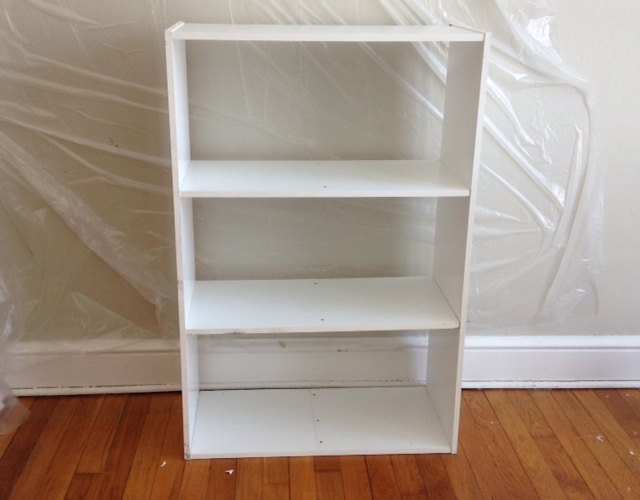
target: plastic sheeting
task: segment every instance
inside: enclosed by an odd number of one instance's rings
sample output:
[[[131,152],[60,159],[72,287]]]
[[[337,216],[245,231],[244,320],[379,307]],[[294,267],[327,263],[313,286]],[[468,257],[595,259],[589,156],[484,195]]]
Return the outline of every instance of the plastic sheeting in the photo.
[[[553,46],[553,1],[500,0],[473,2],[454,0],[376,1],[232,0],[228,2],[149,0],[97,2],[38,0],[6,0],[0,20],[0,107],[0,355],[10,340],[57,340],[120,339],[129,341],[178,336],[163,31],[175,22],[339,24],[456,24],[494,33],[473,258],[470,332],[530,333],[593,316],[598,301],[594,281],[601,208],[593,189],[593,168],[589,166],[590,121],[587,85],[567,69]],[[438,154],[446,46],[419,46],[404,48],[402,72],[395,53],[373,46],[322,46],[280,50],[257,44],[230,47],[215,63],[196,65],[206,83],[191,85],[195,156],[304,158],[409,157]],[[433,233],[425,222],[433,219],[433,205],[419,200],[252,200],[198,201],[195,218],[205,236],[198,241],[200,277],[220,278],[414,274],[428,271]],[[191,49],[190,58],[205,61],[212,48]]]

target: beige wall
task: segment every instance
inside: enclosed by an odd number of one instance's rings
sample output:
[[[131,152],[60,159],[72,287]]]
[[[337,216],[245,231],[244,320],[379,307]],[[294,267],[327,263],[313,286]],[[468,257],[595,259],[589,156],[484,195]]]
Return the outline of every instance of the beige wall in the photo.
[[[637,230],[640,144],[637,138],[638,31],[634,25],[640,6],[629,0],[611,7],[594,0],[539,3],[475,3],[466,9],[463,2],[307,2],[280,1],[265,9],[262,2],[193,2],[118,2],[64,5],[28,2],[8,4],[0,32],[5,51],[0,81],[5,91],[0,128],[3,255],[0,271],[5,292],[5,317],[16,318],[11,330],[33,340],[105,338],[138,339],[176,336],[176,324],[166,104],[162,29],[179,19],[214,22],[409,22],[456,21],[494,30],[497,42],[488,110],[492,126],[485,141],[475,250],[471,332],[510,334],[635,334],[640,320],[638,270],[640,234]],[[432,207],[417,201],[392,202],[290,203],[230,203],[215,212],[218,216],[204,245],[220,253],[214,258],[202,258],[202,271],[218,276],[259,272],[265,275],[427,273],[432,234],[420,224],[431,219]],[[327,95],[344,100],[345,106],[302,99],[308,88],[265,99],[263,78],[270,66],[245,68],[248,87],[236,93],[237,101],[199,102],[201,119],[222,118],[225,125],[209,128],[251,134],[261,148],[291,149],[290,156],[365,156],[372,147],[380,155],[408,156],[437,150],[437,112],[442,92],[424,90],[433,79],[412,73],[398,81],[396,67],[385,71],[392,79],[373,79],[369,61],[361,66],[353,53],[337,54],[333,60],[329,51],[315,66],[317,76],[330,67],[342,76],[334,84],[324,82]],[[406,108],[396,113],[393,101],[374,99],[390,89]],[[305,112],[326,111],[319,130]],[[562,61],[545,45],[545,26]],[[526,28],[540,28],[538,46]],[[419,134],[423,126],[434,133],[424,142]],[[586,79],[587,85],[572,77],[572,70]],[[356,125],[346,126],[344,109]],[[558,18],[545,23],[555,9]]]
[[[637,49],[640,45],[640,33],[636,21],[640,15],[640,4],[631,0],[607,4],[599,1],[558,1],[557,34],[557,46],[565,61],[586,77],[594,91],[592,104],[594,129],[593,163],[595,167],[604,205],[603,229],[601,238],[602,258],[598,279],[600,301],[598,334],[638,334],[640,330],[640,231],[637,226],[640,218],[640,138],[638,117],[640,113],[640,57]]]

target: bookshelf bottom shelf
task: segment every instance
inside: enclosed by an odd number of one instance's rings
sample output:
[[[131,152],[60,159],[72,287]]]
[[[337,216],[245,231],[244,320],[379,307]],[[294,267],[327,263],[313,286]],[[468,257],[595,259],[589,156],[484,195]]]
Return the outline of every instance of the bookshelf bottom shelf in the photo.
[[[373,388],[272,389],[200,391],[194,429],[188,458],[250,457],[360,454],[451,453],[450,443],[440,425],[438,417],[425,387],[396,387]]]

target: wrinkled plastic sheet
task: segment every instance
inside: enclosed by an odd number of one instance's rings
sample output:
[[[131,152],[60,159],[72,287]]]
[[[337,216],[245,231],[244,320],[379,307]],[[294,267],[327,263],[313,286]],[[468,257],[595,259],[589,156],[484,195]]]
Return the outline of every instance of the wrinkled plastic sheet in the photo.
[[[164,0],[96,2],[39,0],[6,0],[0,20],[0,117],[0,357],[15,340],[68,340],[116,339],[132,343],[178,335],[163,31],[176,22],[339,24],[421,24],[448,23],[494,32],[474,244],[469,333],[533,333],[593,316],[598,301],[594,282],[601,210],[589,157],[591,127],[588,86],[567,68],[553,46],[554,2],[504,0],[465,2],[459,0],[301,1],[290,0],[209,2]],[[228,44],[220,49],[197,46],[188,52],[204,82],[190,85],[194,157],[299,159],[428,157],[438,155],[446,49],[442,44],[405,46],[401,55],[376,45],[318,44],[289,49],[261,44]],[[203,278],[400,275],[430,272],[434,205],[426,200],[222,200],[196,202],[198,273]],[[3,389],[0,421],[16,403],[8,389]]]

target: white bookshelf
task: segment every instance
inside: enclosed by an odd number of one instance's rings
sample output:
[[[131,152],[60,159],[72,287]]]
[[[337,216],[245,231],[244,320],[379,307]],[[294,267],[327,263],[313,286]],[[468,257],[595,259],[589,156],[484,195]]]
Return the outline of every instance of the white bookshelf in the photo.
[[[466,317],[471,241],[489,38],[486,33],[446,26],[308,26],[184,24],[180,22],[166,31],[166,39],[179,301],[185,449],[186,458],[404,453],[455,453],[457,448],[461,369]],[[439,159],[324,161],[249,161],[191,160],[186,44],[201,41],[426,43],[443,42],[448,44],[447,76],[441,154]],[[351,198],[422,197],[438,199],[433,276],[215,281],[196,280],[193,213],[193,198]],[[222,334],[236,339],[248,334],[267,334],[378,331],[400,331],[425,330],[429,336],[427,383],[421,387],[368,387],[217,390],[204,390],[199,385],[199,337]]]

